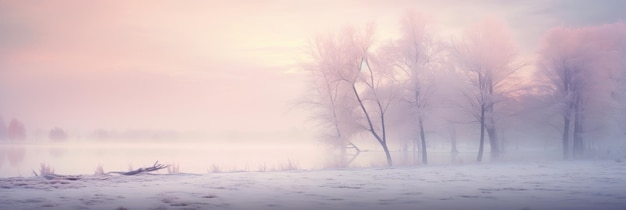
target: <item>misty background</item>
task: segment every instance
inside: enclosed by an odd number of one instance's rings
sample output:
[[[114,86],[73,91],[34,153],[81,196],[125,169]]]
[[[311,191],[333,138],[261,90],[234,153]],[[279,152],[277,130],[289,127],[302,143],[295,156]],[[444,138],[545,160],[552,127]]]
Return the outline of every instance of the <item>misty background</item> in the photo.
[[[577,28],[613,23],[623,20],[625,3],[620,1],[487,1],[471,2],[443,1],[320,1],[316,2],[276,1],[236,1],[229,3],[210,1],[171,2],[165,1],[17,1],[0,0],[0,116],[6,126],[15,118],[24,126],[26,143],[41,142],[50,143],[50,130],[59,128],[66,132],[66,141],[52,146],[57,152],[47,149],[49,155],[35,156],[37,149],[21,150],[7,147],[1,160],[3,173],[14,174],[16,164],[27,169],[16,169],[23,175],[41,163],[57,158],[57,167],[89,155],[72,153],[86,141],[104,142],[113,141],[117,146],[108,150],[100,148],[86,151],[105,153],[101,157],[80,161],[88,170],[106,161],[105,167],[127,169],[130,160],[134,165],[148,164],[164,156],[181,164],[193,162],[195,168],[210,168],[211,162],[220,165],[239,165],[237,170],[255,168],[264,163],[248,160],[261,156],[278,153],[275,145],[282,145],[293,154],[268,160],[277,167],[290,161],[299,161],[302,167],[323,167],[326,146],[319,144],[319,129],[311,111],[301,106],[301,100],[306,97],[310,76],[301,66],[308,61],[308,48],[316,35],[334,33],[346,25],[360,26],[373,21],[376,25],[376,35],[380,40],[399,37],[400,17],[410,8],[433,17],[443,38],[458,36],[466,27],[488,16],[502,19],[508,26],[520,50],[520,55],[529,65],[536,62],[542,38],[552,28],[560,26]],[[546,129],[526,136],[532,140],[518,142],[534,142],[533,146],[556,145],[560,143],[558,129]],[[172,142],[192,142],[214,153],[206,157],[207,151],[192,152],[188,155],[171,155],[167,148]],[[460,128],[459,141],[475,145],[477,136],[472,128]],[[432,134],[432,147],[447,152],[447,137]],[[366,139],[359,143],[366,149],[378,150],[377,142]],[[360,163],[366,167],[369,161],[384,161],[383,156],[377,154]],[[185,144],[174,146],[176,153],[191,150]],[[473,159],[475,150],[470,146],[468,159]],[[119,149],[135,147],[148,149],[143,151]],[[391,150],[402,150],[402,144],[395,144]],[[233,156],[250,156],[239,162]]]

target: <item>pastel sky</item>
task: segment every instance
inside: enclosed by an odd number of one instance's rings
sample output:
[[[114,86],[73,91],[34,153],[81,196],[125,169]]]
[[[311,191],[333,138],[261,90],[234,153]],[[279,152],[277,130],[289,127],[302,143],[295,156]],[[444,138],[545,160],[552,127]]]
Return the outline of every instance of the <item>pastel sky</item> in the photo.
[[[331,32],[346,24],[356,25],[375,20],[380,38],[397,33],[399,16],[409,8],[432,15],[446,33],[453,34],[468,24],[487,16],[497,16],[508,22],[525,52],[533,54],[543,33],[553,26],[583,26],[611,23],[625,19],[626,1],[544,0],[517,1],[513,0],[456,1],[450,0],[351,0],[341,1],[331,0],[309,1],[275,0],[216,1],[206,0],[165,1],[157,0],[133,1],[123,0],[41,0],[0,0],[0,115],[6,120],[15,117],[21,119],[28,128],[48,129],[54,126],[87,130],[98,128],[117,129],[162,129],[201,130],[209,132],[234,131],[256,131],[281,132],[295,129],[306,130],[311,126],[305,122],[307,115],[303,109],[293,108],[296,98],[303,94],[306,75],[299,71],[298,64],[305,56],[306,42],[317,34]]]

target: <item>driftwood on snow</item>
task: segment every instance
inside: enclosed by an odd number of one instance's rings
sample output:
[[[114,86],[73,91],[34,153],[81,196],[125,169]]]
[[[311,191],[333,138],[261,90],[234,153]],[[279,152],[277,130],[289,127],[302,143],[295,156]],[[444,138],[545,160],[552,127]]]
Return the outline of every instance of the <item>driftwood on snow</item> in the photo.
[[[107,174],[117,174],[131,176],[129,175],[134,175],[146,172],[150,172],[160,170],[169,167],[170,165],[159,164],[157,160],[153,165],[153,166],[145,168],[139,168],[139,169],[126,172],[121,172],[115,171],[104,173]],[[79,175],[61,175],[53,173],[54,172],[50,173],[49,172],[45,173],[42,172],[41,177],[43,177],[50,180],[55,179],[71,180],[72,181],[79,180],[83,177]],[[35,176],[40,176],[34,170],[33,172]]]
[[[111,172],[107,172],[106,174],[117,173],[115,174],[128,175],[134,175],[145,172],[150,172],[159,170],[165,168],[169,167],[170,165],[159,164],[157,160],[153,165],[152,167],[144,168],[139,168],[139,169],[126,172],[119,172],[115,171]]]

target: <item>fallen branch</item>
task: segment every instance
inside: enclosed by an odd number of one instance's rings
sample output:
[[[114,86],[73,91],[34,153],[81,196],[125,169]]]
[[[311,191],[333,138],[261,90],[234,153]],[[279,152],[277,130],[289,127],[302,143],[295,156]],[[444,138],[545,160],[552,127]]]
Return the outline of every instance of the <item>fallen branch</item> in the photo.
[[[115,171],[111,172],[107,172],[106,174],[117,173],[115,174],[126,175],[134,175],[139,174],[145,172],[150,172],[155,171],[169,167],[170,165],[159,164],[157,160],[152,167],[144,168],[140,168],[136,170],[125,172],[119,172]]]
[[[74,175],[63,175],[55,174],[52,170],[48,170],[48,168],[43,166],[46,166],[44,165],[41,167],[47,170],[41,170],[41,175],[37,174],[37,172],[33,171],[34,176],[40,176],[45,178],[49,180],[58,179],[76,181],[74,180],[79,180],[83,177],[79,175],[78,176]],[[146,172],[150,172],[160,170],[171,166],[169,165],[159,164],[157,160],[153,165],[153,166],[145,168],[139,168],[139,169],[126,172],[121,172],[115,171],[104,173],[107,174],[115,174],[126,175],[131,176],[129,175],[134,175]]]

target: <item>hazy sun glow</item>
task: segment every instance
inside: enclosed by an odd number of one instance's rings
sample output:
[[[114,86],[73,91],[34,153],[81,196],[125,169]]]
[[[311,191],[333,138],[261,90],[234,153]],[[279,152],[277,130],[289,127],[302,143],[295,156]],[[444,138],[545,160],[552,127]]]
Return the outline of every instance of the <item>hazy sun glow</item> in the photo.
[[[397,34],[398,16],[407,9],[423,10],[442,26],[441,31],[450,34],[458,31],[467,24],[486,15],[495,15],[504,17],[513,28],[525,52],[533,52],[538,39],[544,30],[556,24],[582,25],[591,23],[570,18],[574,10],[558,10],[559,2],[530,1],[522,3],[497,3],[486,5],[441,1],[397,1],[387,2],[335,1],[304,2],[282,1],[236,1],[227,3],[211,1],[172,2],[168,1],[52,1],[0,1],[0,28],[3,32],[0,40],[1,89],[0,112],[5,118],[20,117],[29,127],[45,129],[57,125],[70,129],[85,130],[101,127],[122,129],[143,128],[221,131],[243,128],[261,130],[283,130],[301,126],[290,122],[303,119],[305,115],[289,110],[295,97],[301,93],[304,75],[295,73],[300,60],[304,59],[306,43],[316,34],[327,33],[344,25],[376,22],[380,39]],[[614,16],[596,16],[595,23]]]

